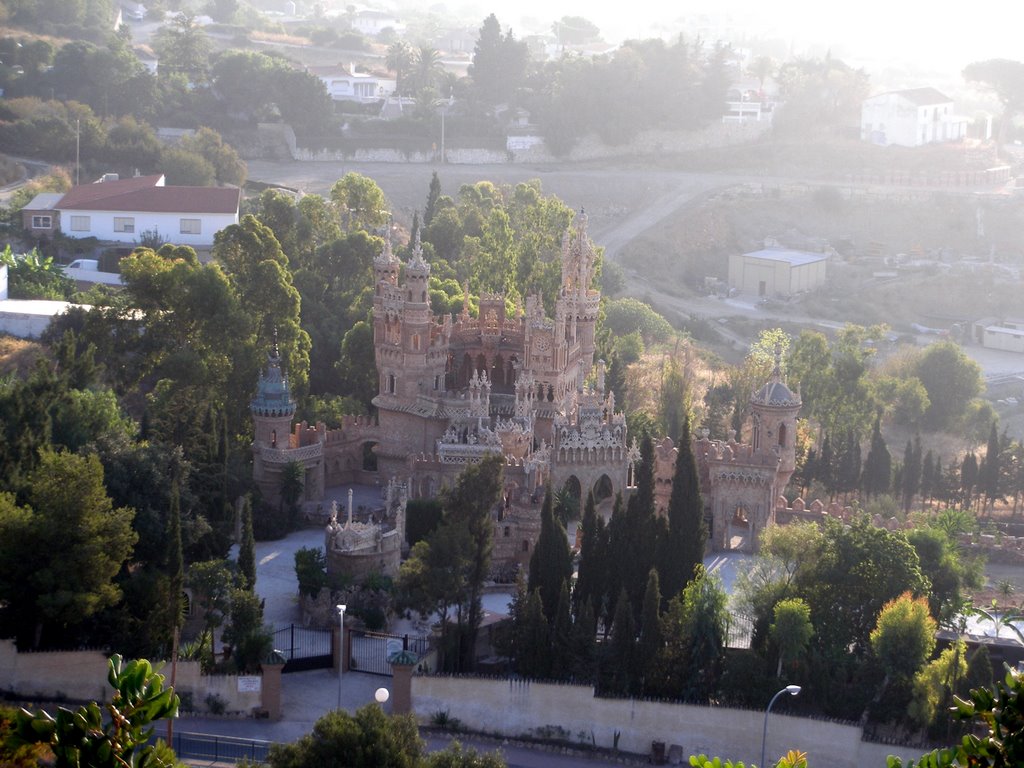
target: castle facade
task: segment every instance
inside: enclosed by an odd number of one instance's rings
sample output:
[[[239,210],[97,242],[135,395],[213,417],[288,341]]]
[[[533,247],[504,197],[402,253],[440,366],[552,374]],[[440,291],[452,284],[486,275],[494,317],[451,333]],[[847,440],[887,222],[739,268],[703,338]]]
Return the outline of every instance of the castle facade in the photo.
[[[546,315],[540,296],[527,296],[525,308],[509,315],[503,295],[483,295],[475,318],[466,304],[458,316],[436,316],[430,309],[428,286],[430,270],[417,239],[404,266],[387,243],[374,262],[374,344],[379,390],[374,400],[378,419],[350,418],[338,430],[293,423],[295,408],[277,354],[271,355],[251,407],[255,425],[253,477],[267,499],[277,499],[284,465],[297,461],[305,471],[305,500],[315,506],[329,487],[354,482],[391,486],[397,480],[408,498],[430,498],[454,482],[465,467],[496,451],[506,458],[504,500],[495,512],[495,561],[498,569],[527,564],[539,531],[539,509],[545,485],[570,489],[582,500],[592,489],[599,502],[630,493],[632,470],[640,455],[635,440],[628,439],[625,415],[616,409],[614,394],[605,387],[605,362],[594,360],[600,293],[593,287],[598,256],[587,234],[587,217],[581,212],[563,238],[560,287],[551,318]],[[783,381],[778,365],[769,382],[752,397],[753,437],[751,444],[697,438],[694,443],[714,549],[753,549],[757,532],[772,523],[777,501],[795,467],[795,420],[801,403]],[[655,470],[660,510],[667,506],[676,449],[667,439],[657,446]],[[377,462],[366,461],[372,450]]]

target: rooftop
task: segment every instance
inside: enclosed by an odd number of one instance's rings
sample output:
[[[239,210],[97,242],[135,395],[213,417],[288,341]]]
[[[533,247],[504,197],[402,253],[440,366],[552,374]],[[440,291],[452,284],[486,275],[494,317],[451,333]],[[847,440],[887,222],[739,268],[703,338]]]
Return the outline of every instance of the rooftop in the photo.
[[[936,104],[940,104],[952,102],[952,99],[936,89],[931,87],[916,88],[893,91],[875,95],[877,96],[896,95],[906,99],[918,106],[924,106]]]
[[[163,186],[164,178],[161,174],[93,183],[75,187],[59,201],[58,209],[66,210],[142,211],[160,213],[216,213],[233,214],[238,212],[241,191],[234,187],[211,187]]]
[[[788,263],[792,266],[799,266],[826,260],[829,258],[829,254],[777,248],[770,248],[747,253],[743,256],[765,260]]]

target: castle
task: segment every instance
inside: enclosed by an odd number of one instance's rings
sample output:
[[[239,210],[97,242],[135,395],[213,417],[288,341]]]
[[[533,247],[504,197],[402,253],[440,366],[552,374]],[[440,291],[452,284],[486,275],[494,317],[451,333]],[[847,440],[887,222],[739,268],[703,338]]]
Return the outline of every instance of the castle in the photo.
[[[293,423],[295,408],[276,352],[270,356],[251,405],[254,422],[253,467],[255,481],[267,499],[278,498],[283,467],[295,461],[305,469],[305,501],[322,502],[327,488],[351,482],[387,484],[396,479],[409,498],[430,498],[453,483],[463,469],[493,451],[505,456],[504,495],[496,516],[494,560],[498,568],[527,564],[539,531],[539,506],[545,485],[568,490],[582,500],[591,489],[605,510],[616,493],[631,493],[632,470],[640,455],[635,440],[627,441],[626,421],[605,384],[605,362],[594,360],[600,293],[593,287],[598,256],[587,234],[587,216],[581,212],[564,236],[561,254],[561,283],[550,319],[539,296],[528,296],[525,307],[510,315],[502,295],[482,295],[477,316],[471,316],[467,302],[458,316],[434,316],[429,303],[428,282],[430,271],[417,236],[404,266],[387,243],[374,262],[373,338],[380,393],[373,399],[378,419],[348,417],[339,429]],[[773,522],[776,505],[795,467],[795,423],[801,400],[784,383],[778,361],[770,381],[752,397],[753,441],[749,444],[698,437],[694,442],[713,549],[753,549],[757,532]],[[674,468],[675,447],[666,439],[657,445],[655,473],[660,510],[666,507]]]

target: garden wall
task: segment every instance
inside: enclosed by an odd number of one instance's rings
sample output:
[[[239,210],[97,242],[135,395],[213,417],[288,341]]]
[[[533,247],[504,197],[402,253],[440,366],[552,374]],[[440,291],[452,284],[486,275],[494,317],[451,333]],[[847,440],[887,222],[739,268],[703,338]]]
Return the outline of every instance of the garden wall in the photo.
[[[100,650],[70,651],[19,652],[12,640],[0,640],[0,690],[19,698],[42,701],[109,701],[111,691],[107,683],[108,655]],[[208,701],[214,701],[217,709],[222,704],[224,713],[239,713],[247,715],[265,707],[262,698],[263,680],[256,691],[238,689],[255,687],[256,676],[243,678],[240,686],[238,675],[202,675],[199,662],[178,662],[175,688],[179,695],[192,701],[192,709],[200,712],[209,711]],[[170,667],[164,662],[159,670],[169,685]]]
[[[412,679],[412,708],[421,723],[429,723],[436,712],[446,712],[468,729],[509,737],[558,737],[581,745],[608,748],[616,746],[625,751],[649,755],[653,741],[663,742],[671,751],[671,745],[679,745],[684,761],[689,754],[704,754],[737,760],[759,762],[764,712],[707,707],[638,700],[596,698],[592,687],[494,679],[416,675]],[[792,748],[807,752],[810,765],[826,765],[832,768],[882,768],[889,753],[906,758],[918,758],[924,750],[863,742],[861,728],[855,724],[802,718],[772,713],[769,727],[768,754],[777,756]]]

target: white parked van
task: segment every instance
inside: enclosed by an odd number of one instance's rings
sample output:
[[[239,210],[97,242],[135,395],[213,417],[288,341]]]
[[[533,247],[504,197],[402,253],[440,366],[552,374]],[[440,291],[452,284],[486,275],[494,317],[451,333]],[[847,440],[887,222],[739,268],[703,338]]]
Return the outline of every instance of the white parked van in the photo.
[[[68,265],[67,269],[80,269],[85,270],[98,271],[98,259],[76,259]]]

